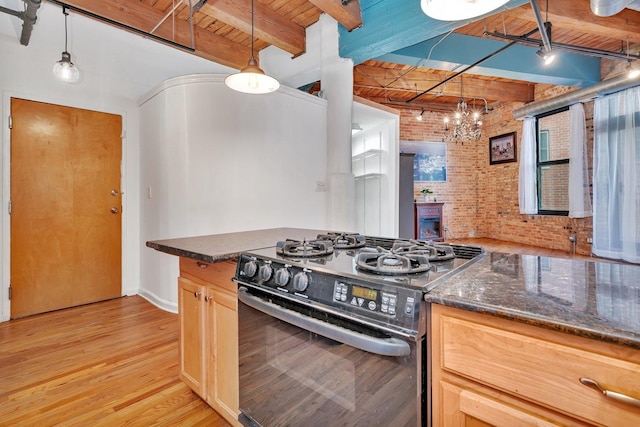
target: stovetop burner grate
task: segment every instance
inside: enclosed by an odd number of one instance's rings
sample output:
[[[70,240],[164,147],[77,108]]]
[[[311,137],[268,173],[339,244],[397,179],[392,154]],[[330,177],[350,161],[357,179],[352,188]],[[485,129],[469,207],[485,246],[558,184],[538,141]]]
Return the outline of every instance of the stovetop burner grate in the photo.
[[[414,240],[402,241],[395,241],[392,248],[393,253],[412,253],[425,255],[431,261],[447,261],[457,257],[452,247],[448,245],[434,243],[430,241],[420,241]]]
[[[404,252],[400,253],[385,249],[380,247],[376,249],[363,249],[357,256],[356,263],[358,268],[373,273],[384,275],[402,275],[428,272],[431,268],[428,257],[421,253]]]
[[[365,236],[355,233],[329,232],[325,234],[317,234],[317,240],[322,241],[328,241],[332,244],[335,249],[355,249],[359,248],[364,247],[366,243]]]
[[[331,242],[323,240],[304,241],[294,240],[278,241],[276,247],[276,252],[281,255],[290,257],[311,258],[327,256],[333,253],[334,249]]]

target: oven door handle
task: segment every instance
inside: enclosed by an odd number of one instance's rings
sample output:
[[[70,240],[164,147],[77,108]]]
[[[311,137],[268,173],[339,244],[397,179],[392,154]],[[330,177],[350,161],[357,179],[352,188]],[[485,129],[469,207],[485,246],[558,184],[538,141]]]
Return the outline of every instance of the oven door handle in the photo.
[[[395,357],[408,356],[410,353],[410,346],[406,341],[396,338],[376,338],[313,318],[282,307],[254,296],[249,293],[245,287],[238,288],[238,299],[246,305],[266,314],[303,329],[350,346],[372,353],[384,356],[391,356]]]

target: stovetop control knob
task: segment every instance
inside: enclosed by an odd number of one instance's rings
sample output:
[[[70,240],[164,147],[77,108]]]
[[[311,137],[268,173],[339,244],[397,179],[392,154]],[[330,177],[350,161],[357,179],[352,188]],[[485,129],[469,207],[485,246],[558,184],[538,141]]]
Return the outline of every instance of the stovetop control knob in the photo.
[[[309,276],[304,272],[299,272],[294,276],[293,283],[293,287],[295,291],[301,292],[306,290],[309,284]]]
[[[289,282],[291,275],[291,274],[287,268],[285,267],[286,268],[281,268],[276,271],[275,276],[275,282],[277,286],[284,286]]]
[[[243,271],[244,275],[251,278],[254,277],[257,271],[257,265],[255,261],[254,260],[250,260],[244,264]]]
[[[265,264],[265,265],[260,266],[258,273],[259,277],[260,280],[265,281],[265,282],[270,280],[272,276],[273,272],[273,268],[269,264]]]

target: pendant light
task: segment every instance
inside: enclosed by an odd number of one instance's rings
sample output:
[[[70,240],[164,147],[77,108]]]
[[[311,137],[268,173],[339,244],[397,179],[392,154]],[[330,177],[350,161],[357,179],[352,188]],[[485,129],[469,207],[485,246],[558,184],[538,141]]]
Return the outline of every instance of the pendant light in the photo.
[[[252,94],[261,94],[270,93],[276,91],[280,86],[279,82],[274,78],[267,75],[259,67],[254,57],[254,0],[251,0],[251,57],[246,67],[239,72],[228,76],[225,80],[225,84],[232,89],[240,92]]]
[[[424,13],[431,18],[444,21],[456,21],[468,19],[483,15],[492,11],[506,4],[509,0],[421,0],[421,7]]]
[[[62,10],[65,18],[65,48],[62,54],[61,60],[56,62],[53,67],[53,73],[58,79],[64,82],[73,83],[77,82],[80,76],[78,68],[71,61],[71,56],[67,49],[67,19],[68,13],[65,5]]]

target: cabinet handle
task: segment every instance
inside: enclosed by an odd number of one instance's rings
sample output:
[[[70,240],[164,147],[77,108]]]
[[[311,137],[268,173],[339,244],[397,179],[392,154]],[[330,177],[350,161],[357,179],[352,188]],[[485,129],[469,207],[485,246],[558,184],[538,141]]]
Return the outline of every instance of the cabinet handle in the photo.
[[[199,291],[195,291],[197,292],[194,292],[194,296],[195,298],[199,298],[199,296],[203,293]]]
[[[203,262],[198,261],[197,260],[196,265],[199,267],[203,269],[208,268],[208,264]]]
[[[581,383],[598,391],[608,398],[615,401],[633,406],[640,407],[640,399],[635,398],[624,394],[605,389],[600,386],[598,382],[589,378],[583,377],[579,379]]]
[[[212,300],[213,299],[212,297],[207,295],[206,297],[205,295],[205,302],[208,302]]]

